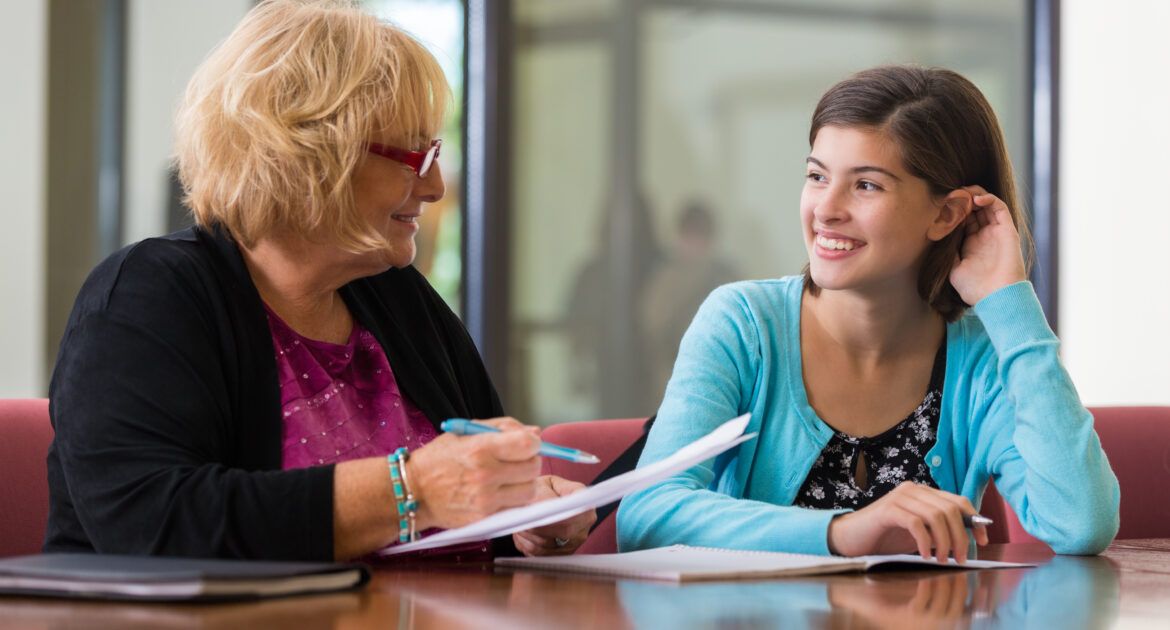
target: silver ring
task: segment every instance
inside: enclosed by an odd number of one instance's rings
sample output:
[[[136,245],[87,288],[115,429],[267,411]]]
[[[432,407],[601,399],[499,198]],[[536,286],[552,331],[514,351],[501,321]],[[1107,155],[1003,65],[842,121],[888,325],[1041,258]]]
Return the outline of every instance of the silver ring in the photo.
[[[569,542],[569,539],[567,539],[556,537],[554,539],[554,543],[557,548],[561,548],[566,546]]]

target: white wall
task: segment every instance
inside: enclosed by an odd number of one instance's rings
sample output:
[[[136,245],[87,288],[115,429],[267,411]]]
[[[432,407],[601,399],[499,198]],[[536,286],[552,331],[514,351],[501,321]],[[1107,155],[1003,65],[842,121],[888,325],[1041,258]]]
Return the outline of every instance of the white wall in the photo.
[[[1119,3],[1094,0],[1064,0],[1062,17],[1060,222],[1060,324],[1065,362],[1086,404],[1170,404],[1170,194],[1170,43],[1165,26],[1170,23],[1170,4],[1164,0],[1125,0]]]
[[[128,10],[126,149],[126,193],[123,236],[126,243],[164,233],[166,229],[167,173],[173,147],[173,115],[187,82],[197,66],[217,43],[223,40],[253,4],[250,0],[131,0]]]
[[[24,0],[6,4],[0,24],[0,74],[8,88],[0,102],[0,187],[4,195],[0,236],[0,397],[36,397],[45,395],[43,354],[45,269],[45,225],[46,205],[44,175],[46,134],[47,0]]]

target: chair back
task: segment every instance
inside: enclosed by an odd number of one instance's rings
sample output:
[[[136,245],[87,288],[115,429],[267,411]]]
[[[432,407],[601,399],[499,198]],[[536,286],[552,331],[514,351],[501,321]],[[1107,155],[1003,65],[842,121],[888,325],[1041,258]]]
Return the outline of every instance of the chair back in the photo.
[[[53,433],[49,418],[47,399],[0,399],[0,557],[40,553],[43,543],[49,507],[46,458]]]
[[[981,514],[991,519],[994,523],[987,527],[989,542],[993,544],[1032,542],[1039,541],[1024,530],[1018,518],[1006,500],[999,494],[994,482],[990,482],[985,491],[980,509]]]
[[[1121,488],[1120,525],[1117,539],[1170,538],[1170,501],[1165,500],[1166,488],[1170,487],[1170,406],[1129,407],[1098,407],[1090,409],[1095,419],[1094,426]],[[1014,512],[991,486],[985,494],[982,511],[989,519],[1003,520],[1006,539],[991,542],[1034,542],[1038,540],[1025,531]]]
[[[1152,538],[1170,538],[1170,501],[1167,497],[1167,490],[1170,486],[1170,406],[1129,407],[1100,407],[1091,409],[1095,419],[1094,425],[1111,466],[1118,479],[1121,490],[1119,539]]]
[[[621,455],[642,436],[646,418],[597,420],[557,424],[543,430],[542,439],[552,443],[579,449],[594,454],[602,461],[598,464],[579,464],[552,458],[543,458],[543,472],[589,485]],[[596,525],[586,542],[578,549],[577,554],[616,553],[616,511],[607,515]]]

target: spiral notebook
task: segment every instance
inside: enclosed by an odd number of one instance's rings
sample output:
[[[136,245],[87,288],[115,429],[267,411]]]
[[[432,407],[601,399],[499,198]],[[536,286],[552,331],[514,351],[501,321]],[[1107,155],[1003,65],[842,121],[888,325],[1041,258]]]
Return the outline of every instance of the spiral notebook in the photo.
[[[965,569],[1021,568],[1036,565],[993,561],[969,560],[962,566],[951,559],[945,565],[916,555],[875,555],[850,558],[773,552],[748,551],[677,545],[624,553],[549,557],[496,558],[496,566],[518,569],[590,574],[600,576],[680,582],[714,580],[758,579],[869,571],[877,566],[918,565],[922,568]]]

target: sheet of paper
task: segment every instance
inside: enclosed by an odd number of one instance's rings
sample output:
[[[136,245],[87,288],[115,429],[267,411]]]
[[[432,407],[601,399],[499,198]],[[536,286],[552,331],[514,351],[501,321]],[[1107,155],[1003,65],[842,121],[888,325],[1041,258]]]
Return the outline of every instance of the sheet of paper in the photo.
[[[388,547],[380,551],[379,555],[388,556],[419,550],[489,539],[558,522],[593,508],[610,503],[709,459],[745,441],[754,438],[756,434],[743,435],[751,415],[746,414],[723,424],[705,436],[680,449],[665,459],[612,478],[569,495],[503,511],[464,527],[445,531],[414,542]]]
[[[924,559],[920,556],[909,554],[894,554],[892,555],[879,555],[859,556],[858,560],[865,560],[867,570],[883,564],[907,564],[924,565],[930,568],[983,569],[1006,568],[1017,568],[1034,567],[1036,564],[972,559],[968,559],[965,564],[959,565],[954,558],[948,558],[946,564],[940,564],[934,559]]]
[[[622,578],[634,578],[673,581],[684,581],[700,579],[732,579],[748,577],[761,578],[841,572],[861,569],[865,564],[852,558],[710,548],[674,545],[623,553],[513,558],[496,558],[494,563],[498,566],[601,575]]]
[[[698,580],[737,579],[759,579],[826,574],[868,570],[883,564],[912,564],[924,569],[978,569],[1031,567],[1035,565],[1018,563],[972,560],[960,566],[952,558],[947,565],[913,555],[875,555],[852,558],[777,552],[738,550],[675,545],[623,553],[513,558],[495,558],[495,565],[506,567],[599,575],[621,578],[653,579],[680,582]]]

